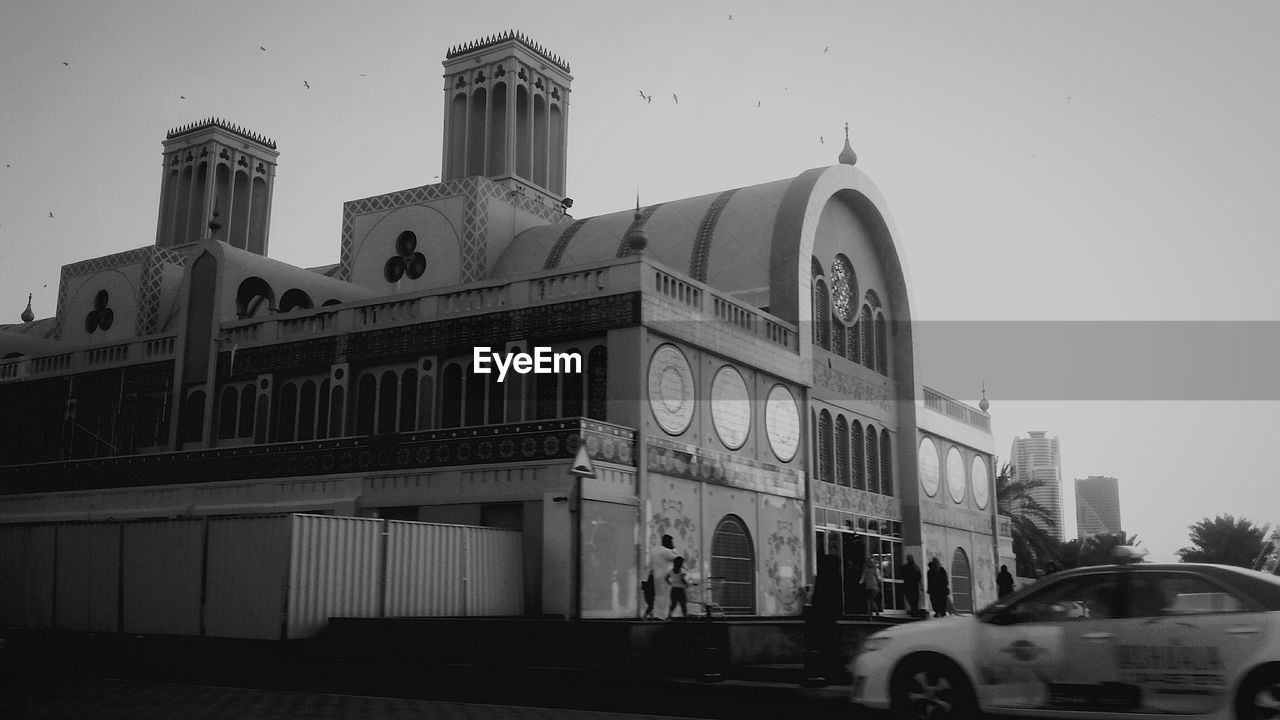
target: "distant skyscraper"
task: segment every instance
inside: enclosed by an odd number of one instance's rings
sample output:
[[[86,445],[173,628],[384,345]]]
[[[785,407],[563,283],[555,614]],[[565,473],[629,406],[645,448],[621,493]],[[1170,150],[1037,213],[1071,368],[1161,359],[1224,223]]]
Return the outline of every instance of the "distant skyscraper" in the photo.
[[[1060,542],[1064,540],[1061,481],[1061,467],[1058,438],[1046,438],[1046,431],[1031,431],[1028,438],[1014,438],[1010,455],[1012,469],[1016,478],[1031,481],[1039,481],[1043,484],[1028,494],[1047,510],[1055,522],[1055,527],[1046,527],[1045,523],[1034,518],[1033,521]]]
[[[1117,478],[1099,476],[1091,476],[1086,479],[1075,479],[1076,516],[1077,522],[1077,538],[1082,539],[1100,533],[1117,533],[1122,531],[1118,484]]]

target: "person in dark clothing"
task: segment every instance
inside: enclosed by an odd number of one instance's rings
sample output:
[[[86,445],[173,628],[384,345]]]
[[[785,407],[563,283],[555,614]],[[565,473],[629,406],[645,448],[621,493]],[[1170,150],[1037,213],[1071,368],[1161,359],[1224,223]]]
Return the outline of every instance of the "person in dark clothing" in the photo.
[[[997,576],[998,597],[1002,598],[1011,593],[1014,588],[1014,579],[1012,575],[1008,570],[1006,565],[1002,565]]]
[[[919,567],[915,562],[913,555],[907,555],[900,572],[904,582],[904,593],[910,614],[915,615],[919,610],[921,584],[922,586],[923,575]]]
[[[927,590],[935,617],[944,617],[947,613],[947,605],[949,594],[948,576],[936,557],[930,560],[927,575],[928,586]]]

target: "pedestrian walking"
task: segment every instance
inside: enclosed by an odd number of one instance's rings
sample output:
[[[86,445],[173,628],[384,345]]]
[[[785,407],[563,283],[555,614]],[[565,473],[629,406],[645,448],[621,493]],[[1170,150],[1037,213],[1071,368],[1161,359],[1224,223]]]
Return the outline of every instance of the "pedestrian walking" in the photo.
[[[930,560],[927,575],[928,586],[927,591],[929,595],[934,617],[942,617],[947,614],[949,595],[948,577],[939,560],[935,557]]]
[[[677,606],[681,609],[683,617],[688,618],[687,601],[687,590],[691,584],[684,569],[684,558],[678,556],[674,558],[672,569],[665,577],[670,589],[670,605],[668,612],[667,619],[671,619]]]
[[[877,616],[881,614],[882,606],[881,597],[883,577],[878,563],[867,557],[864,561],[864,568],[861,580],[863,587],[866,592],[867,614],[871,616]]]
[[[904,593],[909,612],[912,616],[916,616],[919,612],[921,586],[923,581],[923,574],[910,553],[906,558],[900,572],[904,582]]]
[[[666,575],[670,572],[677,554],[674,548],[674,541],[672,536],[668,534],[663,534],[659,545],[652,548],[650,552],[650,565],[648,577],[642,584],[642,588],[646,605],[644,617],[649,620],[655,617],[655,605],[657,597],[667,598],[665,582]],[[660,594],[657,586],[660,581],[664,584],[664,592]],[[668,605],[667,611],[671,610]]]
[[[1000,571],[997,575],[998,598],[1002,598],[1011,593],[1014,588],[1014,579],[1012,575],[1008,570],[1006,565],[1001,565]]]

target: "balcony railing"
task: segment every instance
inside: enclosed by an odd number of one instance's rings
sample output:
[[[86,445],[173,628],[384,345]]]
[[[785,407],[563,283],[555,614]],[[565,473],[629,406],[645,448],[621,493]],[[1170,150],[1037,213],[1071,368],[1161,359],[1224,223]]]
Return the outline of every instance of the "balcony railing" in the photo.
[[[573,460],[580,446],[585,444],[593,460],[634,467],[637,460],[635,429],[584,418],[564,419],[294,442],[8,466],[0,474],[0,495],[77,490],[371,472],[391,472],[444,467]]]
[[[176,336],[164,336],[137,339],[133,341],[119,344],[86,348],[54,355],[12,360],[0,364],[0,383],[14,381],[35,379],[45,376],[75,373],[167,359],[174,357],[176,345]]]
[[[925,407],[929,409],[976,428],[990,432],[990,417],[985,413],[925,386],[923,390]]]

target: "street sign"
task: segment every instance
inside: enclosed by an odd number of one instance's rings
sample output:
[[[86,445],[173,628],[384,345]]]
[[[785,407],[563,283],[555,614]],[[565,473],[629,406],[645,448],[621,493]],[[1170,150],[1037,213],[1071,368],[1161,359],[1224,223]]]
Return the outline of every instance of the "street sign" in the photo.
[[[594,467],[589,457],[585,444],[579,446],[579,448],[569,471],[571,474],[583,477],[596,477]]]

